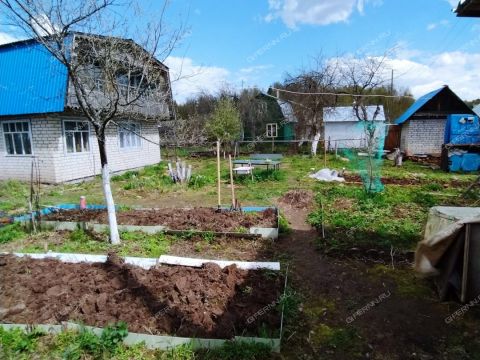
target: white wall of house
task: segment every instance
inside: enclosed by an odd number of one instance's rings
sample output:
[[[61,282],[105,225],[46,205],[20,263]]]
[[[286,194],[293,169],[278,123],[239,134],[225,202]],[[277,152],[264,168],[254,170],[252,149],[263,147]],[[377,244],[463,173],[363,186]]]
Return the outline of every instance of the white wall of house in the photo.
[[[325,130],[325,139],[330,142],[330,148],[334,149],[337,148],[360,148],[366,146],[366,137],[363,125],[359,122],[342,121],[340,122],[324,122]],[[376,121],[377,127],[376,131],[377,135],[381,131],[385,131],[384,122],[380,121]]]
[[[444,136],[446,123],[446,119],[426,119],[422,120],[409,120],[402,124],[400,144],[401,150],[409,154],[428,154],[437,155],[441,153],[441,148],[444,141]]]
[[[93,128],[89,127],[89,150],[81,152],[68,152],[65,136],[65,121],[83,120],[77,117],[56,116],[28,118],[20,119],[29,121],[32,144],[32,155],[9,155],[6,148],[5,137],[2,124],[7,120],[0,120],[0,179],[30,180],[32,158],[36,158],[40,165],[41,181],[47,183],[57,183],[85,178],[100,174],[101,168],[97,143]],[[140,167],[160,162],[160,151],[158,146],[142,138],[132,147],[120,147],[119,130],[117,126],[112,125],[107,128],[107,154],[111,171],[116,172]],[[140,127],[140,132],[142,136],[158,144],[159,139],[156,125],[152,123],[137,123]]]

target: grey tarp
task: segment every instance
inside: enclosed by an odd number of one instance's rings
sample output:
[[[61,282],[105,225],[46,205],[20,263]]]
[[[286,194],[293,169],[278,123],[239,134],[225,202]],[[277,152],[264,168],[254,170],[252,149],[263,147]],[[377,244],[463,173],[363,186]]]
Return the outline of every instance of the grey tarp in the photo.
[[[433,207],[430,210],[423,240],[418,244],[415,256],[415,268],[418,272],[427,276],[435,276],[447,278],[450,276],[455,262],[459,257],[461,262],[470,260],[463,259],[465,238],[465,228],[467,224],[480,224],[480,208],[454,207]],[[470,232],[474,231],[478,234],[479,225],[468,227]],[[469,277],[474,276],[478,278],[478,274],[470,273]],[[479,235],[475,235],[472,239],[476,239]]]

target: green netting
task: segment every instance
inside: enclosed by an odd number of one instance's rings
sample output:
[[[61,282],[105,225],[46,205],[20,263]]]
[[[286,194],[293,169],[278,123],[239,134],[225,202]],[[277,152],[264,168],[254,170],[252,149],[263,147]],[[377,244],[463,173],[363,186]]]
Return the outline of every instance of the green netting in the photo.
[[[378,121],[367,120],[361,121],[356,126],[361,128],[363,140],[359,143],[359,148],[353,149],[346,149],[343,151],[345,155],[351,162],[353,166],[359,173],[363,182],[364,188],[367,193],[377,193],[383,191],[384,187],[381,181],[381,170],[383,162],[382,158],[383,154],[386,132],[386,128],[385,123]]]

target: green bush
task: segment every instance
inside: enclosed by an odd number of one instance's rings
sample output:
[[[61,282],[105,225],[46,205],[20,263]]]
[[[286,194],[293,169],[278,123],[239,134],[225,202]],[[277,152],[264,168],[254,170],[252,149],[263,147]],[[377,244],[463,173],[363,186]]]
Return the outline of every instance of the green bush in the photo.
[[[25,230],[20,223],[13,223],[15,224],[10,224],[3,227],[0,227],[0,244],[9,242],[19,238],[25,237],[27,234]]]
[[[194,174],[195,175],[192,175],[188,183],[188,187],[194,189],[199,189],[207,185],[209,185],[214,183],[214,179],[210,177],[207,176]]]

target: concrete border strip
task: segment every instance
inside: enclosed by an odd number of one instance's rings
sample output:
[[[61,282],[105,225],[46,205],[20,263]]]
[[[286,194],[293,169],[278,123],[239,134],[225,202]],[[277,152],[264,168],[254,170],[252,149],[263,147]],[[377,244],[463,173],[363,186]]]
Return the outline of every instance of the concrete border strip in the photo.
[[[280,262],[248,262],[236,261],[214,260],[205,259],[189,258],[166,255],[161,255],[159,259],[159,263],[163,264],[172,265],[177,265],[193,267],[200,267],[206,263],[214,263],[218,265],[223,268],[235,264],[238,268],[246,270],[256,270],[265,269],[277,271],[280,271]]]

